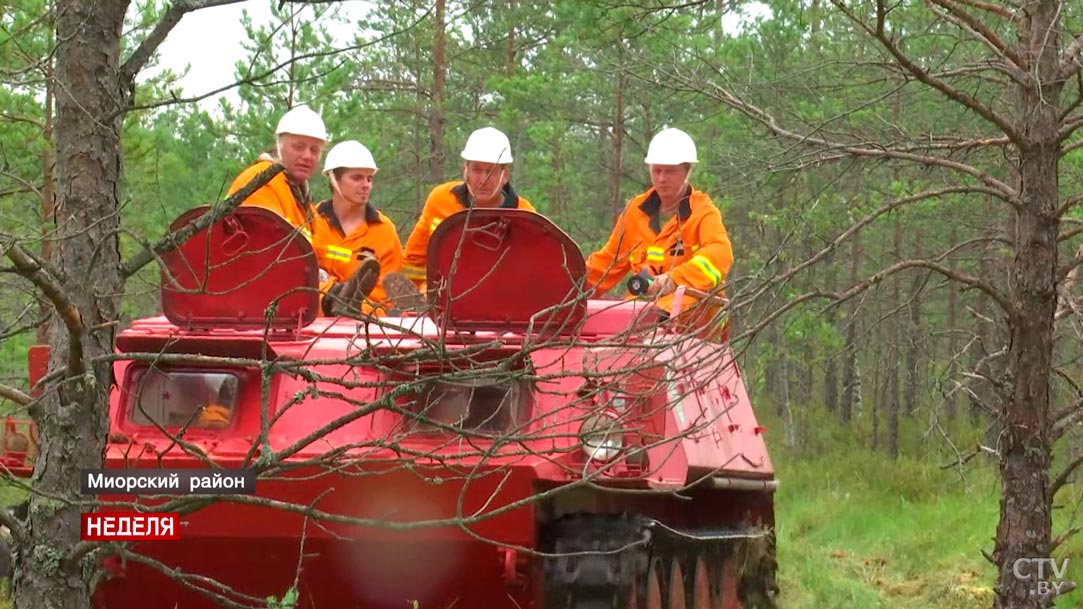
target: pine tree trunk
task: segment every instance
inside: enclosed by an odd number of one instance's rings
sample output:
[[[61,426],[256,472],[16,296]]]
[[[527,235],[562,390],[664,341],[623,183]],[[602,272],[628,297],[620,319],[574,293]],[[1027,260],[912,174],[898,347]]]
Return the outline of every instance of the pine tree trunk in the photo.
[[[903,324],[899,308],[902,304],[901,295],[902,276],[896,274],[892,282],[891,300],[888,307],[891,312],[890,339],[888,350],[887,376],[883,402],[887,429],[886,450],[890,458],[897,459],[899,452],[899,391],[900,379],[899,366],[900,362],[899,349],[903,339]],[[902,238],[902,226],[901,217],[896,213],[893,235],[893,260],[902,260],[901,244]]]
[[[433,43],[433,71],[432,104],[429,117],[430,151],[429,182],[441,182],[444,178],[445,164],[444,135],[446,119],[445,114],[445,94],[447,73],[446,44],[446,21],[445,16],[446,0],[436,0],[435,5],[434,23],[435,39]]]
[[[54,123],[54,57],[51,55],[45,59],[45,96],[43,130],[43,139],[46,143],[42,155],[42,169],[43,183],[42,190],[41,259],[48,265],[53,259],[53,234],[55,227],[54,211],[55,207],[55,149],[53,145]],[[51,321],[39,324],[37,331],[37,344],[48,344]],[[49,319],[49,303],[41,299],[40,312],[42,320]],[[50,12],[56,10],[50,6]]]
[[[824,352],[823,401],[827,412],[838,412],[840,408],[838,402],[838,361],[837,352],[834,347],[826,347]],[[837,258],[836,251],[831,251],[824,261],[827,269],[826,289],[830,292],[834,292],[838,288]],[[829,319],[836,317],[836,313],[832,309]]]
[[[624,71],[622,68],[616,77],[615,90],[614,119],[612,138],[612,149],[610,179],[609,188],[610,214],[612,218],[618,217],[623,210],[624,205],[621,189],[623,174],[623,154],[625,130],[625,109],[624,100],[625,78]],[[623,62],[623,52],[622,47],[618,47],[618,56]]]
[[[507,13],[513,16],[508,27],[508,35],[505,53],[505,68],[507,76],[513,76],[517,70],[518,66],[516,47],[516,20],[514,17],[517,13],[518,4],[517,0],[510,0],[507,4]]]
[[[874,353],[872,361],[876,363],[876,370],[872,377],[871,390],[872,402],[869,412],[871,417],[871,427],[870,448],[875,451],[879,449],[880,443],[880,413],[884,406],[884,397],[886,393],[886,376],[884,368],[884,351],[885,345],[890,349],[890,334],[885,328],[887,324],[879,323],[875,327],[874,344]],[[882,299],[877,299],[874,310],[873,319],[883,320],[882,307]]]
[[[852,418],[858,398],[857,385],[857,355],[858,317],[858,302],[855,298],[848,304],[847,311],[845,337],[842,406],[840,410],[840,417],[842,421],[848,423]],[[849,285],[855,285],[858,280],[862,255],[861,232],[856,230],[851,241],[850,260]]]
[[[922,275],[914,279],[910,293],[908,303],[907,338],[906,342],[907,348],[905,359],[906,380],[903,401],[905,415],[912,416],[920,407],[919,403],[920,372],[922,357],[921,347],[922,337],[921,314],[922,296],[928,275]]]
[[[969,368],[976,374],[983,374],[995,379],[994,364],[986,357],[996,350],[995,335],[989,321],[993,315],[989,296],[983,292],[978,292],[974,309],[975,315],[973,332],[978,339],[972,344]],[[977,401],[989,407],[994,406],[994,393],[988,381],[980,380],[975,382],[973,388]],[[993,267],[991,247],[982,248],[979,265],[983,277],[989,277]],[[972,403],[970,410],[970,419],[973,426],[978,426],[983,419],[982,414],[983,410]],[[979,365],[985,358],[987,363]]]
[[[947,301],[948,351],[947,358],[950,363],[945,375],[949,379],[955,379],[957,372],[956,357],[959,343],[958,338],[958,288],[950,283],[947,287]],[[950,391],[946,399],[946,416],[949,423],[953,423],[957,417],[958,403],[958,391]],[[958,243],[957,225],[952,221],[950,230],[949,243]],[[957,267],[956,259],[954,256],[948,261],[949,269],[955,271]]]
[[[776,323],[771,325],[771,343],[774,349],[766,368],[766,383],[778,417],[783,418],[785,413],[785,407],[784,398],[788,392],[786,388],[785,369],[783,365],[784,355],[781,344],[782,334]]]
[[[93,360],[113,353],[113,321],[117,319],[123,283],[120,271],[118,201],[121,166],[120,152],[121,109],[127,100],[121,88],[118,67],[122,26],[129,0],[59,0],[57,4],[56,91],[57,231],[65,237],[56,242],[55,259],[61,271],[58,284],[74,307],[61,311],[67,323],[54,323],[51,332],[51,370],[68,369],[64,378],[46,388],[43,399],[31,414],[40,430],[40,451],[34,474],[35,492],[30,499],[29,524],[30,545],[18,562],[14,578],[15,606],[21,609],[88,608],[89,596],[82,561],[69,553],[80,540],[80,470],[100,467],[107,426],[107,393],[113,382],[111,363]]]
[[[1001,512],[994,555],[998,568],[996,608],[1048,607],[1052,598],[1033,594],[1035,581],[1015,576],[1014,567],[1017,559],[1048,557],[1051,551],[1051,505],[1049,473],[1051,445],[1049,420],[1054,320],[1057,297],[1058,174],[1061,143],[1059,139],[1061,84],[1056,79],[1060,54],[1059,23],[1062,7],[1060,2],[1048,0],[1027,2],[1021,13],[1019,54],[1026,60],[1034,81],[1018,87],[1014,124],[1022,140],[1019,150],[1020,205],[1016,212],[1016,238],[1010,283],[1011,305],[1008,362],[1012,393],[1002,408],[1005,427],[1001,436]]]

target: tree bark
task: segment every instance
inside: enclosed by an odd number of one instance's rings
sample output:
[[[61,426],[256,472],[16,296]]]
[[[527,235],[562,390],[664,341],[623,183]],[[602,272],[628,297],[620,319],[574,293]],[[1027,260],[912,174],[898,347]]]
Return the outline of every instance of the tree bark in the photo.
[[[787,448],[792,449],[796,447],[796,432],[790,397],[790,378],[789,361],[786,351],[784,334],[776,323],[773,327],[775,339],[773,343],[777,349],[774,360],[771,365],[774,370],[773,392],[778,416],[783,420],[784,434],[784,443]]]
[[[923,277],[915,277],[909,297],[907,332],[907,349],[905,358],[906,381],[903,393],[904,412],[908,416],[912,416],[920,407],[919,403],[920,371],[922,361],[920,344],[921,340],[921,300],[927,275]]]
[[[506,54],[505,61],[506,73],[509,77],[514,75],[518,66],[516,48],[516,19],[518,4],[517,0],[509,0],[507,7],[508,14],[512,16],[508,28],[508,34],[506,48]]]
[[[947,357],[950,364],[945,373],[948,379],[955,379],[957,372],[956,359],[958,347],[958,289],[950,283],[947,287],[947,300],[948,352]],[[949,423],[953,423],[957,416],[958,403],[957,392],[951,391],[946,399],[946,417]],[[951,222],[949,243],[958,243],[958,234],[956,222]],[[956,257],[952,256],[948,261],[949,269],[956,272],[957,266]]]
[[[971,345],[969,367],[975,374],[983,374],[992,379],[996,378],[997,363],[986,360],[984,365],[981,361],[997,349],[993,346],[999,344],[990,320],[994,314],[987,294],[980,291],[977,295],[974,308],[975,314],[973,330],[976,339]],[[994,388],[989,381],[982,380],[973,384],[973,389],[979,403],[991,408],[996,407]],[[983,277],[990,277],[994,266],[993,248],[988,246],[981,249],[979,265]],[[982,422],[983,409],[971,403],[970,414],[970,423],[976,427]]]
[[[771,343],[774,347],[772,355],[766,366],[766,383],[778,417],[784,417],[785,411],[784,397],[787,392],[783,386],[786,382],[782,362],[784,355],[782,344],[782,334],[777,324],[772,324],[771,329]]]
[[[828,412],[837,412],[839,408],[838,399],[838,380],[837,359],[834,354],[827,354],[825,364],[823,386],[824,403]]]
[[[413,150],[412,163],[414,170],[414,175],[421,176],[430,169],[425,161],[426,153],[424,149],[427,143],[430,147],[432,142],[425,142],[424,133],[426,125],[425,120],[426,108],[428,103],[422,77],[425,67],[422,45],[417,36],[411,36],[409,40],[413,63],[412,68],[417,79],[415,90],[416,111],[412,113],[413,119]],[[411,220],[411,224],[421,215],[428,192],[422,180],[414,180],[415,203],[414,210],[414,216]],[[410,5],[411,10],[415,12],[421,10],[421,3],[417,0],[413,0]],[[431,149],[429,154],[431,158]]]
[[[555,182],[552,188],[553,214],[556,219],[565,221],[568,208],[569,190],[564,181],[564,176],[566,175],[562,142],[556,141],[555,146],[551,161],[551,167]]]
[[[859,303],[858,299],[851,299],[848,308],[845,336],[843,382],[843,392],[840,417],[843,422],[847,423],[851,420],[855,410],[859,409],[860,396],[857,351],[858,324],[859,320],[858,312]],[[855,285],[859,277],[861,260],[863,253],[861,242],[861,232],[856,230],[851,241],[849,285]]]
[[[45,59],[45,91],[43,139],[46,143],[42,155],[42,167],[43,183],[42,190],[41,259],[47,264],[51,263],[53,256],[53,234],[55,227],[54,209],[55,205],[55,148],[53,144],[54,118],[54,59],[52,55]],[[41,319],[46,320],[37,327],[37,344],[47,344],[51,325],[49,313],[50,305],[46,300],[42,300],[40,307]],[[50,12],[56,10],[50,5]],[[50,22],[55,21],[51,17]]]
[[[1062,83],[1056,80],[1060,53],[1059,22],[1063,3],[1049,0],[1027,2],[1020,12],[1019,55],[1026,59],[1032,79],[1016,89],[1015,127],[1020,135],[1019,158],[1020,205],[1016,213],[1015,249],[1010,286],[1012,304],[1008,364],[1012,381],[1010,398],[1001,406],[1005,426],[1001,438],[1000,470],[1003,490],[994,556],[999,568],[995,608],[1044,607],[1052,605],[1052,597],[1033,594],[1036,581],[1017,577],[1013,571],[1016,559],[1049,557],[1051,549],[1049,389],[1051,380],[1054,319],[1057,297],[1058,178],[1060,147],[1058,135]]]
[[[67,369],[67,375],[45,390],[43,400],[30,412],[40,430],[40,453],[35,465],[35,493],[30,497],[29,544],[18,562],[13,581],[16,608],[88,608],[89,597],[83,563],[67,555],[80,540],[80,470],[100,467],[107,428],[107,393],[114,380],[110,363],[92,364],[91,359],[112,353],[114,328],[109,322],[117,319],[123,283],[120,271],[118,199],[121,167],[120,150],[121,116],[126,100],[119,86],[120,37],[129,0],[103,0],[91,3],[78,0],[57,1],[56,96],[57,241],[55,255],[61,272],[57,282],[74,307],[58,312],[66,322],[52,324],[50,370]]]
[[[835,413],[840,410],[838,402],[838,360],[837,351],[833,345],[824,351],[823,402],[827,412]],[[838,287],[837,256],[836,251],[831,251],[825,259],[826,269],[826,289],[831,292],[835,291]],[[837,327],[837,314],[834,308],[829,315],[829,322],[833,327]]]
[[[625,128],[625,111],[624,100],[625,78],[623,67],[623,48],[618,46],[619,70],[615,83],[614,123],[612,137],[613,150],[609,194],[611,218],[615,220],[623,210],[624,204],[621,194],[621,187],[623,175],[623,151]]]
[[[445,16],[446,0],[436,0],[434,20],[435,39],[433,49],[433,73],[432,104],[429,120],[430,141],[431,145],[430,152],[429,182],[439,182],[443,180],[445,168],[444,133],[446,120],[445,113],[445,95],[447,71],[446,46],[446,20]]]
[[[899,350],[898,346],[901,338],[901,329],[902,323],[897,314],[893,318],[888,331],[890,345],[886,345],[887,359],[885,370],[884,388],[881,402],[884,412],[886,428],[885,450],[891,459],[897,459],[899,452],[899,362]],[[899,301],[898,280],[893,289],[892,300],[888,308],[895,309]]]

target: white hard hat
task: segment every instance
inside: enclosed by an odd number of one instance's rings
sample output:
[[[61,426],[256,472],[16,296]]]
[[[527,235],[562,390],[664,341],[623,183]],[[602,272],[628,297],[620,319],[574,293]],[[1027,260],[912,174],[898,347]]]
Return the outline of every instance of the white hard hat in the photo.
[[[474,131],[470,136],[461,154],[462,158],[468,161],[474,161],[498,164],[509,164],[513,161],[510,142],[508,138],[503,132],[491,127],[486,127]]]
[[[373,156],[367,147],[355,140],[349,140],[336,144],[327,154],[323,174],[327,174],[335,169],[344,168],[366,168],[374,170],[378,169]]]
[[[312,137],[326,142],[329,138],[324,122],[316,112],[307,106],[301,105],[291,109],[281,117],[276,129],[276,135],[287,133]]]
[[[645,160],[645,164],[672,165],[678,165],[684,163],[698,163],[696,144],[688,134],[677,128],[667,128],[656,134],[650,143]]]

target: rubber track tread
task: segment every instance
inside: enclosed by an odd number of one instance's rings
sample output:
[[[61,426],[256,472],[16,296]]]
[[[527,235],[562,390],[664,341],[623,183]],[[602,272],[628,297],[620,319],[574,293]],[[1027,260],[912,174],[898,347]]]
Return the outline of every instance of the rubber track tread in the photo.
[[[545,559],[545,609],[623,609],[632,582],[643,583],[651,558],[661,557],[667,565],[675,558],[681,560],[686,574],[686,587],[690,592],[691,570],[696,556],[705,552],[712,561],[730,558],[739,576],[739,596],[745,609],[774,609],[777,592],[773,533],[752,530],[708,531],[678,531],[649,519],[629,515],[575,514],[552,521],[542,531],[542,551],[554,556]],[[645,591],[641,589],[638,595],[641,599]]]

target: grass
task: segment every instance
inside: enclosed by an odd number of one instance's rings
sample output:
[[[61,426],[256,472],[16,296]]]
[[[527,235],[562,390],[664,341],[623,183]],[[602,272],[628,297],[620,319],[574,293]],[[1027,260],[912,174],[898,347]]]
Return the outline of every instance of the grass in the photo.
[[[932,608],[955,609],[992,606],[994,568],[981,557],[980,549],[990,550],[997,519],[998,499],[992,470],[973,472],[965,485],[956,474],[941,471],[934,465],[903,461],[893,465],[881,456],[869,452],[801,460],[779,460],[780,487],[776,507],[779,544],[780,585],[783,590],[782,605],[785,609],[874,608]]]
[[[903,458],[893,462],[881,453],[864,449],[851,439],[829,450],[818,445],[816,456],[794,454],[774,446],[772,454],[781,483],[775,502],[782,609],[933,609],[992,608],[997,569],[982,556],[982,551],[992,553],[999,515],[999,479],[994,463],[975,458],[964,471],[940,467],[951,460],[926,448],[921,459]],[[1083,498],[1079,482],[1061,491],[1054,514],[1054,533],[1083,524],[1077,511]],[[1080,558],[1069,565],[1067,580],[1083,583],[1083,532],[1056,552],[1055,557]],[[1077,590],[1059,598],[1056,607],[1083,607],[1083,590]]]

